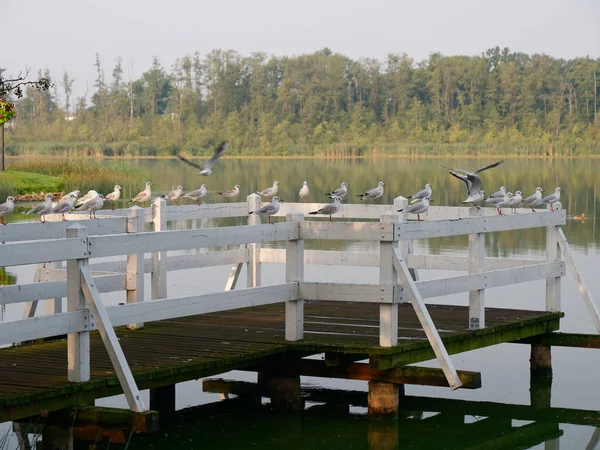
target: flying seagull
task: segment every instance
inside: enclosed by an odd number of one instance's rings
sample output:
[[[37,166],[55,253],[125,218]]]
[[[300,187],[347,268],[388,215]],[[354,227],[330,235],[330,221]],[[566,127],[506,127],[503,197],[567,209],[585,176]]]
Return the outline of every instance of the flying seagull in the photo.
[[[207,161],[202,166],[191,161],[178,154],[176,157],[185,163],[194,167],[201,170],[198,175],[210,176],[212,173],[212,167],[216,162],[222,155],[228,145],[227,141],[223,141],[216,149],[212,157]]]
[[[503,163],[503,161],[499,161],[497,162],[472,172],[462,169],[452,168],[441,165],[443,167],[450,170],[450,174],[466,183],[468,198],[462,202],[464,203],[474,203],[483,201],[485,198],[485,194],[482,190],[483,183],[482,182],[478,175],[481,172],[488,169],[493,168]],[[462,172],[463,174],[455,173],[457,172]]]

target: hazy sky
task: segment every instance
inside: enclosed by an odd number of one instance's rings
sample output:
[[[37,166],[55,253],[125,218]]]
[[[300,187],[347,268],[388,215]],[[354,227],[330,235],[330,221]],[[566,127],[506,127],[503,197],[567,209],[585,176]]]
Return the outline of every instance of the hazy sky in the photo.
[[[311,52],[326,47],[353,58],[370,57],[384,58],[387,53],[406,53],[418,60],[426,58],[429,53],[438,51],[447,55],[461,54],[476,55],[495,45],[526,53],[544,53],[563,58],[582,56],[600,57],[600,0],[415,0],[411,1],[355,0],[305,0],[298,2],[279,0],[220,0],[215,1],[151,0],[0,0],[2,37],[8,40],[0,48],[0,65],[13,74],[28,66],[34,73],[47,67],[59,79],[66,69],[76,80],[74,87],[77,95],[84,93],[87,80],[91,93],[95,73],[93,65],[95,52],[100,54],[108,79],[116,56],[122,55],[126,67],[131,64],[135,78],[148,68],[154,54],[168,70],[177,57],[199,51],[202,55],[215,48],[233,49],[245,55],[258,51],[279,55],[292,55]]]

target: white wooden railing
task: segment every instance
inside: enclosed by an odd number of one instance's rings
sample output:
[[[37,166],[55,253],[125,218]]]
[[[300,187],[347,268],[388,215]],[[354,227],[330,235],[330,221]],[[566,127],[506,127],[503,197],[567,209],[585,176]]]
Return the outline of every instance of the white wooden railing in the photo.
[[[133,329],[142,327],[145,322],[282,302],[286,303],[285,339],[295,341],[303,338],[303,300],[314,300],[376,303],[380,305],[380,346],[396,346],[398,337],[398,304],[410,300],[452,388],[460,387],[460,381],[424,303],[423,299],[469,291],[469,327],[485,327],[485,289],[540,279],[546,279],[546,306],[551,311],[560,310],[560,278],[566,273],[559,246],[565,251],[561,227],[566,221],[565,211],[524,212],[498,217],[493,208],[478,211],[465,208],[431,207],[425,222],[407,221],[406,215],[395,213],[408,202],[400,196],[392,205],[344,205],[339,218],[364,220],[359,222],[305,220],[303,213],[316,209],[318,204],[283,204],[279,215],[285,215],[285,222],[260,225],[260,217],[251,214],[245,226],[167,230],[167,221],[227,217],[245,217],[261,203],[257,195],[248,196],[248,202],[198,206],[166,207],[164,200],[158,198],[148,210],[134,207],[127,210],[103,211],[100,220],[83,220],[74,213],[67,222],[27,223],[0,228],[0,266],[39,264],[35,283],[0,287],[0,304],[30,302],[24,319],[0,323],[0,345],[67,334],[69,351],[69,380],[76,382],[89,380],[89,331],[99,329],[131,408],[138,411],[145,408],[113,330],[114,326],[127,325]],[[486,258],[483,243],[484,233],[538,227],[547,227],[547,260]],[[178,298],[168,298],[166,278],[169,270],[206,267],[233,264],[226,291]],[[369,266],[380,267],[380,285],[307,282],[304,278],[304,263]],[[412,255],[412,240],[469,234],[469,256]],[[373,241],[379,243],[379,252],[304,251],[304,241],[309,239]],[[286,263],[286,281],[280,285],[261,287],[261,265],[264,261]],[[468,271],[468,275],[419,282],[415,269],[446,269]],[[126,291],[126,305],[104,307],[100,293]],[[228,246],[239,248],[196,254],[166,255],[173,251]],[[35,317],[35,304],[49,298],[54,314]],[[143,274],[152,272],[151,302],[144,302]],[[234,290],[243,264],[248,265],[247,289]],[[92,259],[127,255],[127,261],[97,262]],[[286,242],[286,249],[260,248],[266,242]],[[67,311],[61,313],[57,305],[63,297],[67,297]],[[53,266],[67,260],[66,269]],[[151,223],[152,231],[144,231],[145,223]],[[144,253],[151,253],[151,259],[144,259]]]

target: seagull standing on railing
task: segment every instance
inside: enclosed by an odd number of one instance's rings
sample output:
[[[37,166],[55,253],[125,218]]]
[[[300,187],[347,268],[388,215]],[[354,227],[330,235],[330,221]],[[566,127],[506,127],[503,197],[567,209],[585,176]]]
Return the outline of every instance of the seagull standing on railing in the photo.
[[[228,145],[227,141],[223,141],[216,149],[212,157],[207,161],[202,166],[191,161],[178,154],[176,157],[185,163],[194,167],[201,170],[198,174],[200,175],[209,176],[212,174],[212,167],[216,162],[222,155]]]
[[[240,185],[235,185],[234,188],[223,192],[219,192],[219,194],[225,197],[230,199],[230,202],[232,202],[234,198],[238,196],[240,192]]]
[[[545,204],[550,205],[552,211],[555,211],[554,204],[560,201],[561,192],[563,191],[561,187],[557,187],[554,193],[542,198],[541,203]]]
[[[92,199],[97,197],[99,195],[97,191],[93,190],[89,190],[84,196],[78,199],[75,205],[76,207],[84,204],[88,201]]]
[[[151,191],[152,181],[151,183],[150,181],[146,183],[146,186],[144,190],[136,195],[135,197],[130,200],[129,199],[129,203],[137,202],[140,203],[144,203],[150,200],[151,198]]]
[[[272,202],[265,205],[258,209],[254,211],[249,212],[249,214],[255,214],[261,216],[268,216],[268,223],[270,223],[270,216],[275,214],[279,211],[280,207],[280,203],[282,200],[278,196],[272,197]]]
[[[104,197],[101,193],[98,196],[93,198],[82,205],[75,210],[80,211],[89,211],[90,215],[89,217],[90,219],[94,218],[97,219],[95,212],[103,208],[104,202]]]
[[[115,207],[115,202],[117,202],[120,198],[122,189],[120,185],[115,185],[114,187],[114,191],[105,196],[105,202],[109,202],[113,205],[112,206],[113,211]]]
[[[466,184],[468,198],[461,203],[469,203],[474,204],[482,202],[485,198],[485,193],[482,189],[483,184],[478,175],[479,173],[488,169],[493,168],[503,163],[503,161],[497,162],[472,172],[462,169],[450,168],[442,165],[442,167],[450,170],[450,174]],[[457,172],[462,172],[463,174],[455,173]]]
[[[265,197],[269,199],[273,198],[277,195],[279,182],[278,181],[274,181],[272,187],[267,188],[257,193],[258,194]]]
[[[51,209],[50,213],[55,214],[62,214],[62,220],[66,222],[65,214],[73,209],[75,202],[77,198],[74,194],[70,194],[66,200],[59,202]]]
[[[184,189],[183,186],[179,185],[176,189],[172,190],[166,194],[164,196],[165,199],[170,200],[179,205],[178,201],[177,201],[183,194]]]
[[[514,196],[514,194],[510,192],[507,192],[500,200],[500,201],[495,204],[495,205],[497,209],[498,215],[503,215],[502,210],[502,208],[509,207],[511,206],[511,201]]]
[[[10,196],[8,196],[5,203],[0,204],[0,223],[2,223],[2,225],[7,225],[4,220],[4,217],[9,214],[13,212],[15,206],[14,203],[14,197]]]
[[[316,214],[325,215],[329,215],[329,220],[332,221],[332,215],[338,213],[341,209],[341,203],[342,199],[337,196],[333,196],[333,202],[324,206],[317,211],[309,212],[309,215],[318,215]]]
[[[510,206],[512,211],[511,210],[512,213],[516,213],[516,208],[521,205],[523,201],[522,192],[518,190],[517,190],[513,196],[509,199],[508,206]]]
[[[489,195],[489,198],[502,198],[506,194],[507,190],[506,186],[501,186],[498,191],[494,192],[494,193]]]
[[[207,193],[207,186],[206,184],[202,184],[199,189],[192,191],[188,193],[183,196],[185,198],[189,198],[196,201],[197,205],[200,206],[199,199],[203,198]]]
[[[431,201],[433,202],[429,196],[422,198],[421,201],[411,205],[406,208],[406,212],[412,214],[416,214],[419,222],[420,220],[420,214],[424,214],[428,209]],[[403,212],[405,208],[397,210],[399,212]]]
[[[304,200],[307,196],[308,197],[310,191],[306,180],[305,182],[304,180],[303,185],[299,192],[299,196],[301,200],[301,202],[304,202]]]
[[[37,214],[40,218],[40,222],[45,223],[45,215],[49,213],[52,208],[52,194],[45,194],[45,201],[39,204],[25,213],[28,214]]]
[[[333,199],[335,196],[339,197],[343,199],[346,196],[349,185],[347,182],[343,181],[340,186],[340,187],[329,193],[325,194],[326,195]]]
[[[412,199],[411,204],[418,202],[427,197],[431,198],[432,192],[431,184],[427,183],[424,189],[419,191],[415,194],[407,198]]]
[[[383,195],[384,191],[384,183],[380,180],[377,187],[369,190],[366,192],[362,194],[358,194],[355,196],[360,197],[362,201],[367,199],[372,200],[379,198]]]
[[[522,206],[526,207],[530,207],[534,213],[536,210],[532,207],[541,204],[543,195],[541,193],[545,191],[540,187],[537,187],[535,193],[532,195],[524,199],[522,203]]]
[[[57,202],[57,204],[70,199],[72,194],[73,195],[74,195],[76,199],[78,198],[80,194],[80,190],[75,190],[67,194],[60,198]]]

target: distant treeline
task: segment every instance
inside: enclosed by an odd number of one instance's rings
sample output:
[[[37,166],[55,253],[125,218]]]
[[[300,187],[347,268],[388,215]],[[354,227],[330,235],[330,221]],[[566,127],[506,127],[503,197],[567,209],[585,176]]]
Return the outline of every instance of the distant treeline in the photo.
[[[53,80],[54,88],[47,92],[31,89],[17,102],[18,116],[8,127],[8,150],[14,153],[30,151],[47,153],[70,152],[121,156],[167,155],[179,152],[202,154],[224,138],[230,142],[231,154],[358,156],[368,154],[431,154],[492,153],[576,155],[597,153],[600,149],[599,91],[600,59],[582,58],[566,60],[538,54],[531,55],[493,48],[478,56],[444,56],[436,52],[420,63],[404,54],[389,54],[385,61],[367,58],[354,60],[325,48],[312,54],[279,57],[258,53],[245,57],[232,50],[215,50],[204,56],[198,54],[183,56],[167,71],[155,57],[152,65],[138,80],[128,80],[122,57],[115,61],[108,78],[99,54],[95,59],[97,77],[87,97],[73,98],[73,78],[66,72],[59,76],[48,72],[39,74]]]

